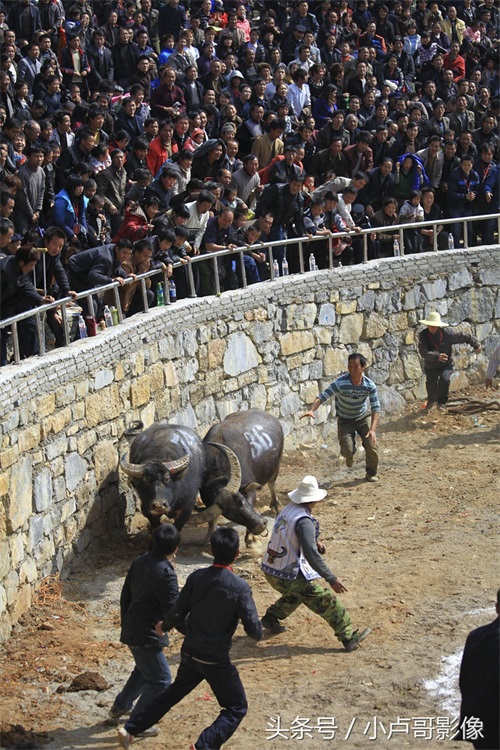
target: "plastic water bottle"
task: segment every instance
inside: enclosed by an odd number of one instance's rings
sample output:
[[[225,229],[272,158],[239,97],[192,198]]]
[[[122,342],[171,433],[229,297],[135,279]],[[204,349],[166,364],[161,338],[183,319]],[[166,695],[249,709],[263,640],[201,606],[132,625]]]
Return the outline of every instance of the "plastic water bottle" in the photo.
[[[173,279],[171,279],[169,283],[169,292],[170,302],[173,303],[177,301],[176,287],[175,283]]]
[[[164,306],[165,304],[165,295],[163,285],[160,281],[157,286],[156,296],[157,302],[157,306]]]
[[[452,233],[450,232],[448,236],[448,249],[454,249],[454,237]]]
[[[400,248],[399,238],[395,238],[393,242],[393,251],[394,257],[400,257],[401,253]]]
[[[279,273],[279,265],[277,259],[274,259],[273,264],[273,274],[274,278],[278,278],[280,274]]]
[[[285,256],[282,262],[282,275],[284,276],[288,276],[289,274],[289,265],[287,260]]]
[[[310,271],[314,271],[318,269],[317,268],[314,254],[312,252],[309,257],[309,269]]]
[[[86,338],[88,337],[87,328],[84,319],[82,315],[80,315],[78,321],[79,335],[80,339]]]
[[[108,305],[105,305],[103,312],[105,325],[107,327],[112,327],[113,325],[113,321],[111,311]]]

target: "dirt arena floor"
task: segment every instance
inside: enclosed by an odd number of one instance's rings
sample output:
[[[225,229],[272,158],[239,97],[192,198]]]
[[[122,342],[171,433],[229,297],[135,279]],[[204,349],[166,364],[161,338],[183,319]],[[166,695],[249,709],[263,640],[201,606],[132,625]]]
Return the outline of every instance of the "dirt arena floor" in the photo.
[[[342,597],[357,627],[371,626],[373,633],[356,653],[346,654],[324,622],[302,607],[287,620],[288,632],[254,643],[238,628],[232,652],[247,691],[250,713],[226,748],[230,750],[270,750],[312,748],[463,748],[471,746],[448,741],[459,713],[458,673],[461,651],[468,631],[494,619],[494,596],[499,585],[500,412],[489,411],[475,417],[434,412],[427,416],[415,403],[397,417],[382,420],[379,431],[380,483],[365,483],[362,452],[351,471],[342,464],[335,441],[325,446],[308,444],[285,455],[277,485],[282,501],[306,473],[314,473],[328,492],[327,499],[316,507],[330,565],[349,589]],[[34,736],[46,748],[90,750],[117,747],[116,730],[103,722],[132,665],[128,650],[119,643],[119,595],[124,576],[132,559],[146,548],[146,533],[139,533],[120,544],[114,542],[75,561],[62,583],[62,598],[32,607],[0,654],[1,746]],[[185,750],[217,713],[217,703],[204,684],[160,722],[161,736],[137,743],[146,750]],[[276,596],[259,571],[260,553],[243,553],[236,570],[250,582],[261,615]],[[175,563],[181,583],[193,569],[211,562],[206,550],[189,542],[188,533]],[[173,673],[178,667],[181,636],[174,633],[168,653]],[[87,672],[80,687],[102,688],[67,692],[74,678]],[[478,389],[468,394],[481,398],[500,398],[499,394]],[[270,515],[266,490],[260,498],[263,512]]]

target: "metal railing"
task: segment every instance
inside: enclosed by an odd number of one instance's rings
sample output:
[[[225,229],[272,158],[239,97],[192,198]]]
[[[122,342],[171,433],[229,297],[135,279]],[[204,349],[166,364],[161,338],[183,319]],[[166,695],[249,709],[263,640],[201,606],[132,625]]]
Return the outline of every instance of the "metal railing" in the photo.
[[[47,312],[60,308],[65,346],[70,344],[70,327],[68,317],[68,306],[81,299],[87,299],[89,312],[92,316],[95,310],[93,297],[112,290],[120,324],[124,318],[118,290],[125,285],[139,282],[145,312],[149,311],[146,282],[149,278],[161,275],[165,290],[165,306],[172,304],[168,290],[168,279],[166,271],[157,269],[124,280],[124,284],[114,282],[79,293],[74,298],[69,296],[0,321],[0,332],[7,328],[11,330],[14,363],[19,364],[21,360],[19,347],[18,322],[35,316],[39,347],[39,354],[43,355],[46,351],[44,329],[45,316]],[[264,243],[257,243],[250,247],[256,251],[267,250],[271,281],[275,280],[273,248],[293,245],[298,246],[299,274],[305,273],[304,244],[328,241],[328,269],[335,269],[333,241],[339,239],[361,237],[363,241],[363,263],[368,263],[368,242],[371,235],[384,234],[399,235],[400,255],[404,256],[404,231],[410,229],[463,224],[464,248],[468,250],[468,238],[467,223],[496,219],[499,242],[500,242],[500,212],[478,216],[415,222],[362,229],[359,233],[354,231],[338,232],[329,235],[296,237]],[[212,264],[215,293],[218,297],[221,293],[218,269],[218,258],[230,255],[236,256],[240,267],[242,288],[248,287],[244,258],[244,254],[249,250],[248,245],[231,250],[225,250],[193,256],[187,264],[177,263],[172,267],[186,269],[190,298],[197,297],[192,265],[200,262]],[[433,240],[433,251],[438,251],[437,239],[438,233],[434,231]]]

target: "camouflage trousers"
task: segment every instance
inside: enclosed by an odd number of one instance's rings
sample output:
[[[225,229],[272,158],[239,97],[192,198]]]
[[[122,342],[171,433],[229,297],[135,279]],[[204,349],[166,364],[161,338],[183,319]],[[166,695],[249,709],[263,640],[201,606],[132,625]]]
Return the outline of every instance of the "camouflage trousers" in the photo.
[[[323,618],[334,631],[338,639],[342,641],[351,637],[353,631],[351,617],[340,600],[336,596],[333,590],[325,588],[319,584],[317,580],[307,581],[300,572],[299,577],[293,581],[286,581],[275,576],[265,574],[266,579],[272,587],[283,596],[267,609],[266,615],[282,620],[289,616],[302,604]]]

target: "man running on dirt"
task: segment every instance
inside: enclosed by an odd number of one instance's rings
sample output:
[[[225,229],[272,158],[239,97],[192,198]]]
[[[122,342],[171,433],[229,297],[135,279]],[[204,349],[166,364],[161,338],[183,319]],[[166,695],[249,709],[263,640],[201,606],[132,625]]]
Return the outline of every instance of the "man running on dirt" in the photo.
[[[340,445],[341,454],[346,460],[346,465],[349,469],[353,466],[356,449],[355,437],[356,433],[360,435],[366,456],[366,480],[372,482],[378,481],[378,453],[376,431],[379,419],[380,406],[377,390],[375,383],[365,376],[364,372],[367,366],[367,359],[359,353],[351,353],[348,358],[348,373],[343,374],[330,384],[330,386],[315,399],[309,411],[303,414],[301,418],[312,417],[319,406],[334,395],[338,427],[338,437]],[[367,406],[367,399],[370,399],[371,415]]]
[[[466,343],[471,345],[476,353],[481,353],[481,345],[478,339],[468,334],[448,328],[446,323],[441,320],[440,314],[436,311],[431,311],[426,319],[419,321],[427,327],[419,333],[419,339],[418,346],[420,355],[423,359],[426,378],[427,402],[426,409],[429,410],[437,403],[438,408],[445,408],[448,398],[451,376],[453,371],[452,348],[454,344]]]

